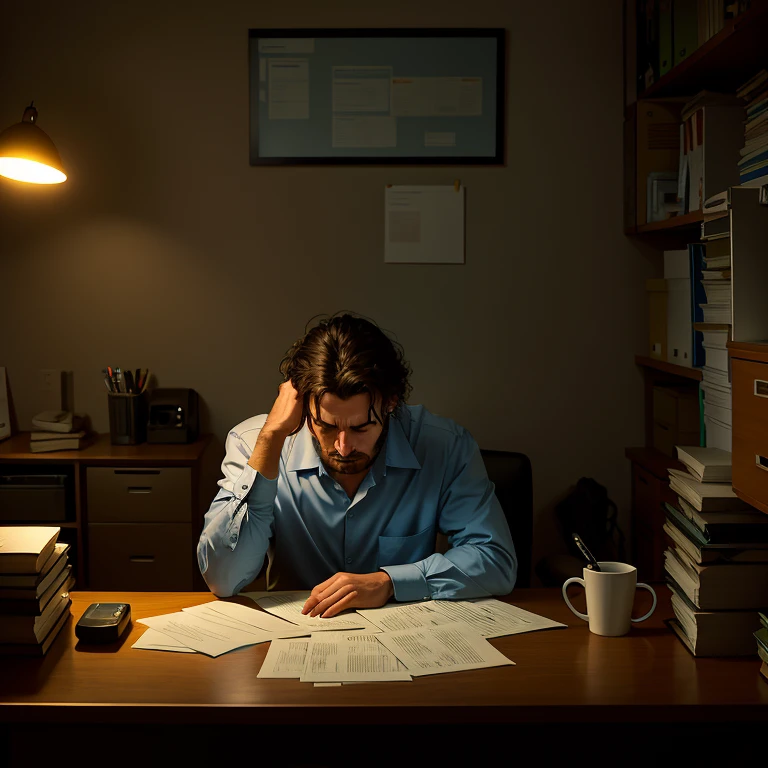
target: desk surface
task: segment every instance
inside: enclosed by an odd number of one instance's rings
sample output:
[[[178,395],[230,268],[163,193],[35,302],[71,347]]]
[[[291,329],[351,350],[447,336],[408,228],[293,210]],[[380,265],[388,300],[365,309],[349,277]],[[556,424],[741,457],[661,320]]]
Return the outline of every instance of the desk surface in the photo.
[[[758,656],[740,659],[694,659],[662,622],[671,616],[668,588],[658,585],[659,607],[653,617],[618,639],[592,635],[585,624],[569,611],[557,589],[516,590],[507,600],[526,609],[569,625],[565,628],[497,638],[490,642],[517,664],[513,666],[420,677],[409,683],[372,683],[323,688],[293,680],[256,679],[269,644],[246,647],[214,659],[203,655],[136,650],[130,646],[147,627],[136,622],[119,646],[85,647],[74,637],[74,623],[92,601],[128,601],[134,619],[167,613],[216,598],[208,593],[123,593],[73,592],[72,616],[44,658],[0,657],[0,722],[74,722],[86,716],[91,722],[303,724],[330,722],[398,724],[410,722],[416,714],[421,723],[668,722],[768,722],[768,684],[760,677]],[[244,597],[230,599],[254,605]],[[641,599],[639,592],[636,610],[642,610]]]

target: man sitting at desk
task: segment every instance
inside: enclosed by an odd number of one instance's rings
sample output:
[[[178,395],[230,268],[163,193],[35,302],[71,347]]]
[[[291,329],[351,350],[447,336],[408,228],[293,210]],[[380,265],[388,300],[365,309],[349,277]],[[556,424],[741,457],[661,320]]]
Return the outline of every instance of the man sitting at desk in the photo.
[[[279,366],[285,379],[269,414],[252,417],[229,431],[219,490],[207,513],[197,552],[200,569],[211,591],[221,597],[234,595],[257,577],[268,555],[267,589],[312,589],[303,613],[330,617],[345,609],[380,607],[390,600],[466,599],[510,593],[516,580],[517,561],[510,531],[475,441],[464,428],[419,406],[407,406],[409,369],[399,346],[370,321],[344,313],[318,323],[291,347]],[[446,534],[451,548],[444,554],[435,553],[436,532]]]

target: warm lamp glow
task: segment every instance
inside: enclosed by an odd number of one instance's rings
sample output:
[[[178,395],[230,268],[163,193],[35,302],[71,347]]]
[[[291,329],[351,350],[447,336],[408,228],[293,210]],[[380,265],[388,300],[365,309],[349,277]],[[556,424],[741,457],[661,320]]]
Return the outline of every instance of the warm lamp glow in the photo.
[[[56,184],[65,181],[67,177],[64,172],[59,154],[51,139],[36,125],[37,111],[32,104],[26,108],[21,122],[11,126],[0,134],[0,175],[19,181],[41,184]]]
[[[19,181],[40,184],[54,184],[64,182],[67,178],[64,173],[47,165],[30,160],[11,157],[0,157],[0,175]]]

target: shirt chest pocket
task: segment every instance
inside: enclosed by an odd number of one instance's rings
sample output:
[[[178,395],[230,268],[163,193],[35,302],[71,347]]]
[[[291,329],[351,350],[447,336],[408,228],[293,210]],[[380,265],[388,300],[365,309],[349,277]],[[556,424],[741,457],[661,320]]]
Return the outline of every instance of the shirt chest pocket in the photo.
[[[410,536],[395,537],[383,536],[378,536],[378,567],[413,563],[422,560],[435,552],[435,526],[430,526],[418,533]]]

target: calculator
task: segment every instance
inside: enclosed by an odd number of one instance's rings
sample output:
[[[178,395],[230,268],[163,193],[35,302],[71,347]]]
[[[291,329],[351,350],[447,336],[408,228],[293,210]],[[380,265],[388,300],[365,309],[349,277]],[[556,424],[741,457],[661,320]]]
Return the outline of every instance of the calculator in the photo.
[[[129,624],[131,617],[130,603],[92,603],[85,611],[75,626],[75,636],[84,643],[112,643],[118,641]]]

